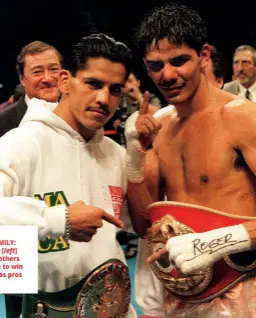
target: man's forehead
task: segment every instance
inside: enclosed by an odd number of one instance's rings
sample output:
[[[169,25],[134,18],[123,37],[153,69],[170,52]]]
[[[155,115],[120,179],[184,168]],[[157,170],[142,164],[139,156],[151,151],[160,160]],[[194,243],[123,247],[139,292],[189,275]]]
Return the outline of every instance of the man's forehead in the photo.
[[[102,76],[102,74],[96,72],[90,73],[85,73],[85,72],[81,70],[77,72],[75,77],[80,81],[96,81],[109,85],[119,85],[124,86],[125,82],[125,77],[123,76],[113,76],[113,75],[110,77],[105,74],[107,76]]]
[[[185,54],[188,55],[188,54],[192,54],[194,50],[192,49],[188,46],[186,44],[178,45],[171,43],[168,39],[165,38],[158,41],[159,42],[153,41],[150,46],[148,46],[146,51],[145,58],[147,60],[155,60],[160,59],[164,56],[169,56],[169,58]]]
[[[116,62],[103,58],[90,58],[87,62],[85,68],[77,71],[76,75],[81,78],[90,79],[95,79],[99,80],[103,82],[110,83],[123,84],[125,81],[126,70],[124,65],[122,63]]]
[[[251,60],[253,59],[253,55],[251,51],[247,50],[243,51],[239,51],[235,54],[234,59],[235,60],[239,60],[243,59],[252,61]]]
[[[32,54],[27,54],[25,57],[25,66],[30,66],[32,67],[36,65],[36,64],[40,65],[48,63],[53,63],[60,64],[59,58],[57,54],[54,50],[50,50],[50,49],[45,51]]]
[[[105,67],[105,68],[110,67],[110,68],[117,67],[121,67],[125,68],[123,63],[115,61],[113,61],[110,59],[103,57],[88,57],[86,60],[86,70],[93,69],[99,69]]]

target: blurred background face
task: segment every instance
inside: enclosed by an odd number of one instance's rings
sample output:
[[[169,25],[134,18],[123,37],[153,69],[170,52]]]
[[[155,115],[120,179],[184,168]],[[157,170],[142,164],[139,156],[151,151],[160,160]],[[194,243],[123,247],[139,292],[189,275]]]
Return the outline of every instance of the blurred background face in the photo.
[[[251,51],[246,50],[244,51],[239,51],[234,55],[233,62],[233,70],[234,78],[235,78],[244,86],[248,88],[249,87],[255,82],[256,78],[256,67],[253,61],[253,55]]]
[[[140,80],[137,79],[133,73],[131,73],[128,79],[125,84],[125,87],[123,89],[124,94],[125,94],[134,99],[136,99],[137,93],[141,92],[140,91]]]
[[[45,100],[49,102],[54,102],[58,101],[60,94],[58,87],[58,76],[61,69],[61,65],[58,56],[54,50],[46,50],[44,52],[26,56],[23,75],[20,75],[20,81],[23,86],[28,97],[31,98],[36,97],[36,98]]]

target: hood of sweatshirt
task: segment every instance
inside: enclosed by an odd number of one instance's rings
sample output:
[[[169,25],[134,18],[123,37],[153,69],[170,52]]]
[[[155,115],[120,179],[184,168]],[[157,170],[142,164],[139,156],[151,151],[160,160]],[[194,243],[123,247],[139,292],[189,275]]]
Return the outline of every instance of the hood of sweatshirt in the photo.
[[[43,100],[35,98],[33,98],[28,101],[28,107],[27,111],[20,124],[21,126],[29,122],[39,122],[52,128],[59,134],[75,141],[83,143],[87,143],[83,137],[77,132],[66,122],[63,119],[53,112],[56,107],[57,107],[58,103],[47,102]],[[99,131],[98,129],[88,143],[98,143],[103,140],[104,135],[104,131],[102,127]]]

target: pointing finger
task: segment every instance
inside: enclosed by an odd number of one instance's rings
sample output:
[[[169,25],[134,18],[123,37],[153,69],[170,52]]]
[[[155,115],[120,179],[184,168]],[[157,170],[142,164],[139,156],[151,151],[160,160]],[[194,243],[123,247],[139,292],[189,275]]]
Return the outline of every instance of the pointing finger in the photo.
[[[139,112],[140,115],[146,114],[148,113],[149,105],[150,98],[150,94],[147,90],[144,94],[144,96],[143,103],[140,105]]]
[[[104,211],[102,218],[104,220],[120,228],[123,228],[124,226],[123,222],[117,218],[108,213]]]

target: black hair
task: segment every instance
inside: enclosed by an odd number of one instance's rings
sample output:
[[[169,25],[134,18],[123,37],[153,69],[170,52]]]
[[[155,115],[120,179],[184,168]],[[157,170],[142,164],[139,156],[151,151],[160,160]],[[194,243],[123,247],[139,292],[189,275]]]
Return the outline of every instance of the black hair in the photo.
[[[132,54],[130,50],[124,43],[116,41],[115,39],[101,33],[93,34],[82,38],[74,47],[70,57],[67,61],[66,67],[71,73],[74,77],[78,71],[86,68],[88,60],[91,58],[103,57],[111,61],[123,64],[126,70],[126,80],[129,76],[132,68]]]
[[[211,61],[212,59],[213,72],[216,78],[224,78],[225,76],[225,69],[223,57],[221,53],[215,46],[211,45],[210,44]]]
[[[159,41],[160,40],[166,38],[174,45],[179,46],[185,44],[196,51],[199,56],[202,46],[207,43],[208,34],[204,23],[200,16],[192,9],[176,2],[166,4],[160,7],[155,8],[152,13],[145,17],[136,32],[135,36],[135,40],[139,50],[144,57],[148,47],[153,44],[157,46]]]

